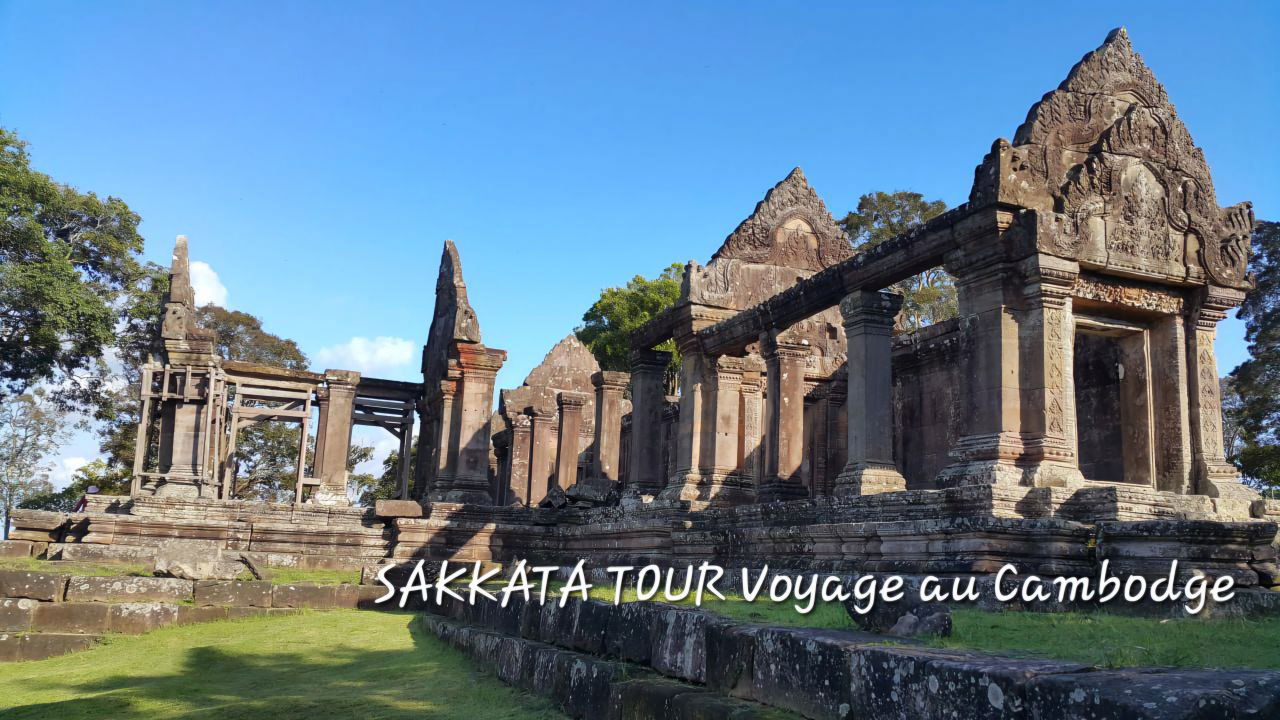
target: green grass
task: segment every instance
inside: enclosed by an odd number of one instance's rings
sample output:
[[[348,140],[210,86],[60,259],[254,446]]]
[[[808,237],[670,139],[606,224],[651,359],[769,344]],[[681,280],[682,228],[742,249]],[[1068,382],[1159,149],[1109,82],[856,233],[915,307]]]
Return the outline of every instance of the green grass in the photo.
[[[311,583],[318,585],[359,584],[360,576],[360,570],[309,570],[289,568],[263,568],[264,572],[272,583],[277,584]]]
[[[419,630],[411,614],[358,611],[334,611],[220,622],[158,630],[142,636],[114,638],[91,650],[43,661],[0,665],[0,717],[75,720],[83,718],[274,718],[280,720],[330,718],[488,718],[514,720],[563,717],[549,703],[506,686],[493,677],[479,673],[465,656]]]
[[[1055,613],[1006,612],[994,613],[968,609],[954,609],[952,637],[925,640],[935,647],[976,650],[1015,656],[1060,659],[1111,668],[1157,666],[1196,667],[1240,667],[1280,669],[1280,618],[1253,620],[1222,619],[1212,620],[1183,619],[1165,620],[1089,612]],[[703,609],[738,620],[762,624],[853,630],[857,628],[840,603],[818,603],[809,615],[798,614],[791,605],[761,600],[752,603],[735,594],[725,593],[727,600],[703,600]],[[599,587],[590,591],[593,598],[612,602],[614,589]],[[623,602],[637,600],[633,589],[624,589]],[[691,599],[673,605],[692,606]]]

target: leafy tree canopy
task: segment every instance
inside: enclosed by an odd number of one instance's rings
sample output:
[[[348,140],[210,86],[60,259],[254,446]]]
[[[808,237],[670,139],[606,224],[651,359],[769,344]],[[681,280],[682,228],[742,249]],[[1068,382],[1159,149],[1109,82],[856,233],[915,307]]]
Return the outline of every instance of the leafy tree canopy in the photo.
[[[44,391],[37,390],[0,403],[0,509],[3,513],[3,536],[7,539],[11,510],[30,498],[53,490],[48,478],[49,461],[67,435],[68,427],[66,414],[52,404]]]
[[[591,350],[603,370],[629,371],[630,333],[679,301],[683,267],[679,264],[671,264],[657,277],[651,280],[639,275],[632,278],[625,287],[605,288],[599,298],[583,316],[583,324],[576,329],[576,336]],[[673,352],[673,366],[679,361],[674,356],[674,344],[669,341],[657,349]]]
[[[945,211],[946,204],[939,200],[927,201],[920,193],[897,191],[892,193],[874,192],[860,196],[857,209],[848,213],[839,223],[850,237],[856,252],[866,251],[885,241],[909,231]],[[938,266],[894,285],[890,289],[905,296],[898,322],[900,329],[913,330],[954,317],[957,311],[956,294],[953,278]]]
[[[1235,408],[1227,408],[1239,428],[1240,448],[1235,463],[1247,477],[1265,486],[1280,489],[1280,223],[1261,221],[1255,229],[1249,266],[1258,287],[1246,296],[1237,316],[1245,322],[1250,358],[1233,370],[1230,379],[1239,400]]]
[[[136,229],[140,219],[121,199],[80,192],[32,169],[26,143],[13,132],[0,127],[0,198],[7,215],[0,223],[0,400],[21,394],[34,385],[45,381],[59,388],[52,397],[64,406],[85,408],[94,405],[107,384],[108,374],[101,358],[112,341],[118,312],[114,305],[121,292],[135,283],[140,269],[136,259],[144,244]]]

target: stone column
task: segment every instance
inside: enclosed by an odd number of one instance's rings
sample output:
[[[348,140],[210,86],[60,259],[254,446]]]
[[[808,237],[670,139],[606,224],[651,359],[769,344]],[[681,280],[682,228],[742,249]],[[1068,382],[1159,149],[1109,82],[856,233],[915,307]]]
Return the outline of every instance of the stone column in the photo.
[[[509,491],[514,501],[526,506],[530,506],[530,494],[529,485],[530,479],[531,427],[529,415],[516,414],[511,417],[511,440],[509,452]]]
[[[762,417],[762,377],[760,371],[746,371],[743,375],[739,389],[740,395],[739,467],[742,477],[753,488],[758,488],[764,463],[761,441],[762,433],[761,425]]]
[[[1023,483],[1036,487],[1055,486],[1061,487],[1078,486],[1083,482],[1078,463],[1073,364],[1075,334],[1071,294],[1079,269],[1078,263],[1047,255],[1035,255],[1023,261],[1022,272],[1025,282],[1023,290],[1026,306],[1019,323],[1021,433],[1024,444],[1023,461],[1026,467]]]
[[[531,427],[531,442],[528,501],[529,506],[536,506],[545,498],[550,485],[550,479],[553,469],[554,455],[553,434],[552,430],[555,411],[549,408],[533,406],[528,409]]]
[[[175,400],[166,403],[161,418],[161,458],[160,469],[162,473],[182,477],[167,481],[156,488],[155,495],[170,497],[197,497],[202,493],[196,478],[201,475],[204,463],[203,450],[204,435],[203,430],[206,413],[203,400]]]
[[[436,405],[438,416],[435,423],[435,446],[431,454],[434,464],[434,471],[428,492],[433,500],[443,500],[445,494],[451,490],[453,477],[456,467],[456,456],[458,429],[455,406],[455,401],[459,384],[456,379],[447,379],[440,382],[440,396]]]
[[[848,369],[846,465],[836,480],[833,494],[840,496],[866,495],[906,489],[905,480],[896,467],[893,456],[893,423],[891,345],[894,319],[902,303],[902,296],[887,292],[859,290],[845,297],[840,304],[848,346]]]
[[[685,486],[696,487],[700,481],[700,459],[705,392],[704,383],[707,376],[709,359],[702,354],[694,336],[689,334],[676,339],[681,355],[680,406],[678,432],[675,448],[674,471],[661,495],[669,500],[686,499]]]
[[[761,337],[761,346],[766,365],[768,389],[767,394],[767,411],[769,415],[766,439],[768,464],[763,484],[759,491],[761,501],[782,501],[805,497],[807,493],[802,481],[804,418],[804,372],[810,351],[808,346],[776,330]]]
[[[1221,422],[1222,415],[1219,379],[1214,344],[1217,323],[1226,317],[1226,311],[1242,302],[1243,292],[1210,286],[1200,291],[1190,315],[1188,333],[1189,394],[1192,448],[1196,493],[1215,498],[1215,508],[1220,513],[1243,520],[1250,519],[1250,505],[1259,495],[1242,484],[1237,469],[1226,461]]]
[[[359,372],[340,370],[325,370],[325,377],[329,407],[323,434],[324,455],[319,459],[325,473],[320,477],[321,484],[310,501],[327,505],[350,505],[347,493],[347,464],[349,456],[354,399],[360,378]]]
[[[432,416],[426,396],[420,394],[416,403],[419,430],[417,446],[415,453],[416,458],[414,483],[411,492],[411,499],[426,499],[431,491],[436,463],[435,457],[433,453],[435,440],[438,436],[437,419]]]
[[[1194,494],[1192,449],[1189,412],[1187,331],[1185,319],[1182,315],[1168,315],[1154,322],[1151,327],[1151,340],[1152,388],[1156,422],[1156,489],[1181,494]]]
[[[325,451],[325,429],[328,423],[329,393],[327,387],[318,387],[315,393],[318,418],[316,442],[312,460],[313,466],[311,477],[316,478],[324,477],[323,459]]]
[[[596,414],[595,431],[596,432],[593,475],[598,478],[616,482],[620,481],[620,453],[623,393],[630,379],[629,373],[610,371],[603,371],[593,374],[592,381],[596,391],[595,410]]]
[[[445,501],[478,504],[492,504],[489,487],[490,425],[495,377],[507,357],[504,351],[485,348],[479,345],[458,344],[457,349],[461,379],[458,397],[459,406],[455,413],[458,425],[457,464],[451,487],[445,497]]]
[[[581,426],[582,410],[588,400],[585,394],[570,392],[560,392],[557,396],[560,420],[557,451],[556,482],[561,490],[566,490],[576,484],[579,455],[579,439]]]
[[[809,459],[809,486],[813,497],[831,496],[834,490],[828,483],[829,437],[831,406],[829,388],[824,384],[818,384],[808,395],[811,402],[810,441],[807,451]]]
[[[632,352],[631,359],[632,429],[631,433],[629,485],[646,494],[656,494],[663,486],[667,480],[662,464],[662,447],[663,439],[660,435],[661,415],[664,402],[664,378],[666,369],[670,362],[671,354],[666,352],[647,350]]]

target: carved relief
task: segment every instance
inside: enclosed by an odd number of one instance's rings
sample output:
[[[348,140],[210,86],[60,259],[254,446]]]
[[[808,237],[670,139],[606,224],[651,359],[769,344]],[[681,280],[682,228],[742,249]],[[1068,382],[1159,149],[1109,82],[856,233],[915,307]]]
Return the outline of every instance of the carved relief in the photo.
[[[729,235],[711,260],[736,259],[752,263],[763,263],[810,271],[816,271],[852,256],[851,247],[819,197],[806,180],[801,170],[797,167],[781,182],[769,191],[750,216]]]
[[[1113,32],[1099,49],[1085,56],[1059,87],[1034,105],[1011,145],[998,141],[976,172],[970,202],[1004,202],[1059,215],[1052,231],[1037,239],[1041,250],[1071,257],[1103,271],[1186,284],[1203,284],[1205,273],[1215,284],[1242,289],[1249,286],[1246,272],[1252,212],[1248,203],[1220,209],[1206,162],[1168,100],[1164,89],[1131,46],[1123,29]]]

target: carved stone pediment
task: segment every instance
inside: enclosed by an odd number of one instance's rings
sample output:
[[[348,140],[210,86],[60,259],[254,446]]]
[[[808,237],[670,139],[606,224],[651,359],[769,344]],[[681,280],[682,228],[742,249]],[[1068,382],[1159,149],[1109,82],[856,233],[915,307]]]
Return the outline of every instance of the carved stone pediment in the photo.
[[[749,263],[765,264],[813,272],[850,257],[852,252],[850,244],[827,210],[822,200],[807,182],[800,168],[795,168],[786,178],[769,190],[750,215],[728,237],[712,257],[712,262],[723,259],[734,259]]]
[[[1083,266],[1103,272],[1176,284],[1211,284],[1239,288],[1250,287],[1246,272],[1253,215],[1249,203],[1219,208],[1207,163],[1169,102],[1165,90],[1132,47],[1124,29],[1113,31],[1101,47],[1082,58],[1061,85],[1033,106],[1011,144],[998,140],[977,170],[970,201],[982,204],[996,201],[1031,208],[1054,217],[1051,232],[1037,234],[1037,250],[1079,260]]]

